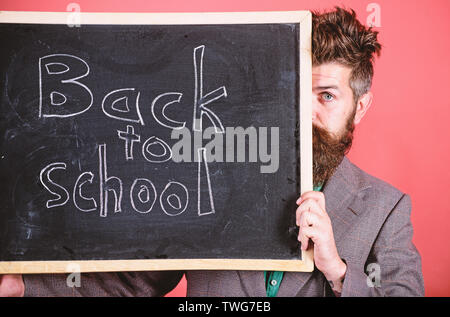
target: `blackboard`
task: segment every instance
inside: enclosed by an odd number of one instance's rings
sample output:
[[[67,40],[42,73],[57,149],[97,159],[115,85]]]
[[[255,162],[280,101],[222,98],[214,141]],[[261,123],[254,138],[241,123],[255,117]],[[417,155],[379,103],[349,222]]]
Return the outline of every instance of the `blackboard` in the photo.
[[[306,12],[284,12],[209,14],[82,14],[80,26],[67,26],[67,14],[0,12],[0,71],[0,137],[0,271],[24,273],[65,271],[69,263],[80,263],[82,271],[187,269],[255,269],[312,270],[312,252],[301,253],[295,234],[295,201],[300,193],[311,188],[310,112],[310,14]]]

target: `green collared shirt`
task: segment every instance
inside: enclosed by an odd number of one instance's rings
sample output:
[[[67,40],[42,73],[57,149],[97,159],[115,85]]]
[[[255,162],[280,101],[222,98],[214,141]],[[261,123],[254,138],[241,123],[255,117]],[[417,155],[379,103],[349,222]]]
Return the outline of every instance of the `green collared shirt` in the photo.
[[[265,271],[264,273],[266,292],[267,297],[276,297],[284,275],[284,272],[276,271]],[[316,187],[314,187],[314,191],[321,191],[322,189],[322,185]]]

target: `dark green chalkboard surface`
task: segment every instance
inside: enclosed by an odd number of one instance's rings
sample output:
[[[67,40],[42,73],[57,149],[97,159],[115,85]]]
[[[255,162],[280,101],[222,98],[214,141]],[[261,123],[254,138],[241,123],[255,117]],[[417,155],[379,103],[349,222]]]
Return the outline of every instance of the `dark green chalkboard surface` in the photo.
[[[309,162],[308,121],[303,118],[311,79],[307,50],[310,16],[308,12],[244,14],[186,14],[171,22],[176,15],[160,15],[142,14],[82,15],[82,25],[70,27],[64,23],[64,14],[1,12],[0,17],[0,175],[0,272],[63,272],[67,263],[80,262],[83,271],[182,269],[261,269],[312,270],[311,253],[301,253],[295,234],[295,201],[310,183]]]

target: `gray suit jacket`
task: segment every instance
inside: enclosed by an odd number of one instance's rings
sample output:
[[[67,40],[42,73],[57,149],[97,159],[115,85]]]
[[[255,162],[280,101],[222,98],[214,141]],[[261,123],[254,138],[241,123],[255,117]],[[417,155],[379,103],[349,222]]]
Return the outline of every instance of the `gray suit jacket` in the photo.
[[[338,252],[347,265],[347,269],[341,296],[424,296],[424,290],[420,256],[412,242],[413,231],[410,219],[411,205],[410,197],[388,184],[363,172],[345,157],[335,172],[323,188],[327,211],[331,220]],[[264,276],[262,271],[201,271],[171,272],[136,272],[81,274],[81,288],[66,286],[66,275],[24,275],[25,296],[161,296],[175,287],[183,275],[186,274],[188,296],[248,296],[261,297],[265,296]],[[277,296],[334,296],[322,273],[316,269],[313,273],[285,273]]]

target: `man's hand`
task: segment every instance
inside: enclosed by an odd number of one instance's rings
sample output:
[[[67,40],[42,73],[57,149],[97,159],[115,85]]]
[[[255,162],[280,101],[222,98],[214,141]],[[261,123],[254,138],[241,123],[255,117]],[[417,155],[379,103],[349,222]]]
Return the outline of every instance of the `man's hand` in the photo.
[[[25,286],[24,288],[24,283],[22,277],[22,275],[0,275],[0,297],[20,297],[24,296]]]
[[[342,290],[342,282],[345,276],[347,267],[338,254],[334,238],[331,222],[325,207],[325,195],[321,192],[315,191],[311,191],[303,194],[296,202],[299,206],[296,211],[296,223],[299,228],[299,234],[298,239],[301,243],[302,250],[306,250],[310,244],[309,239],[314,243],[314,261],[316,266],[325,276],[334,291],[340,293]]]

